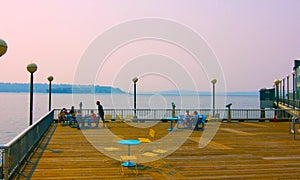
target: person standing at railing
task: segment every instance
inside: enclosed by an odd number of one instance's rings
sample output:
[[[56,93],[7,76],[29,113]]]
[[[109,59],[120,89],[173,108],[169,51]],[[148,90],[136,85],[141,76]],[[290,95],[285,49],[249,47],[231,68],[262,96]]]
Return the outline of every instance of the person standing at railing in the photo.
[[[74,106],[71,106],[71,108],[69,112],[69,115],[70,113],[73,119],[75,116],[75,111]]]
[[[76,121],[75,112],[74,106],[71,106],[71,110],[70,108],[69,114],[70,114],[73,121]]]
[[[100,117],[103,123],[103,129],[105,127],[104,114],[103,106],[101,105],[100,101],[97,101],[96,104],[98,107],[98,109],[99,119]]]

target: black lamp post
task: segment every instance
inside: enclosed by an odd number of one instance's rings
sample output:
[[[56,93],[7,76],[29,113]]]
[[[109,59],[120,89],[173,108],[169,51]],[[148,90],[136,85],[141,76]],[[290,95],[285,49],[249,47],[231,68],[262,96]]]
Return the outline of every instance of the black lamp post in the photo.
[[[215,85],[217,81],[216,79],[212,79],[211,82],[213,85],[213,117],[215,117]]]
[[[51,109],[51,82],[53,81],[54,77],[52,76],[50,76],[47,78],[49,82],[49,112]]]
[[[37,65],[35,63],[31,63],[27,65],[27,69],[29,73],[30,71],[31,76],[30,74],[30,110],[29,114],[30,112],[29,117],[29,126],[32,125],[33,121],[33,74],[37,69]]]
[[[8,48],[7,44],[4,40],[0,39],[0,57],[6,53]]]
[[[138,118],[137,117],[136,112],[136,84],[138,80],[137,76],[136,78],[135,76],[132,80],[134,84],[134,119]]]

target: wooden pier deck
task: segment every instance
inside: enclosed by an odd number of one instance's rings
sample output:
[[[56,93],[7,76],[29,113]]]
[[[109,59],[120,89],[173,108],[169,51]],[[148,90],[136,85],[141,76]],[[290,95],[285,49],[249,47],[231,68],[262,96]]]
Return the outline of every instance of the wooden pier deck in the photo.
[[[123,178],[120,173],[120,162],[105,155],[96,149],[83,135],[83,131],[89,131],[93,134],[104,129],[101,128],[95,129],[79,130],[58,124],[54,124],[47,135],[15,178],[16,179],[300,179],[300,140],[294,140],[293,135],[288,133],[288,122],[260,122],[258,123],[246,122],[241,123],[222,123],[216,135],[210,143],[205,148],[198,148],[198,141],[203,131],[194,131],[182,146],[174,152],[163,159],[152,162],[142,163],[138,165],[139,173],[140,174],[136,175],[130,171]],[[136,139],[141,136],[146,136],[148,129],[141,130],[130,126],[122,127],[110,127],[110,130],[114,133],[125,139]],[[157,133],[156,139],[166,135],[169,123],[159,123],[154,128]]]

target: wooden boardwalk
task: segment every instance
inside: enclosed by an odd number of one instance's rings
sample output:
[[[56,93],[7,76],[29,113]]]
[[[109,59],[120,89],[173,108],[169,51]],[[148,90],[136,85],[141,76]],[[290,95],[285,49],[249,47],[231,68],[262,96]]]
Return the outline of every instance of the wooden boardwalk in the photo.
[[[204,131],[195,131],[187,138],[185,143],[173,153],[162,159],[152,162],[142,163],[138,165],[139,173],[137,176],[130,170],[123,178],[120,173],[120,162],[103,154],[92,145],[83,134],[87,132],[94,134],[103,130],[102,128],[94,129],[79,130],[58,124],[54,124],[47,135],[15,178],[16,179],[300,179],[300,140],[293,140],[293,135],[288,133],[288,122],[273,122],[259,123],[245,122],[243,123],[222,123],[216,135],[210,143],[205,148],[198,148],[198,140]],[[135,128],[130,126],[122,127],[111,127],[110,131],[125,139],[136,139],[142,136],[147,136],[148,129]],[[168,123],[160,123],[153,127],[157,133],[155,139],[159,139],[167,134]]]

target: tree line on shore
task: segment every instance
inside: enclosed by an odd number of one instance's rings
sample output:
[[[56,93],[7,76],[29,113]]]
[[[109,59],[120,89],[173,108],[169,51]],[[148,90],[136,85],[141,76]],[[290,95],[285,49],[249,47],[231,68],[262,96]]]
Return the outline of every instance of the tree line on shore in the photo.
[[[119,88],[115,88],[110,86],[88,85],[81,85],[61,84],[52,84],[51,87],[51,92],[54,93],[123,93],[121,94],[126,93]],[[28,83],[0,83],[0,92],[12,92],[16,93],[29,92],[30,90],[30,84]],[[49,84],[45,83],[35,83],[34,86],[33,91],[39,93],[48,93],[49,91]]]

